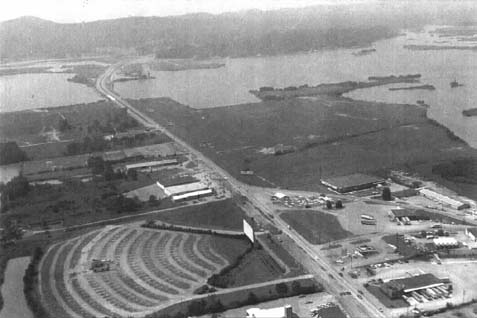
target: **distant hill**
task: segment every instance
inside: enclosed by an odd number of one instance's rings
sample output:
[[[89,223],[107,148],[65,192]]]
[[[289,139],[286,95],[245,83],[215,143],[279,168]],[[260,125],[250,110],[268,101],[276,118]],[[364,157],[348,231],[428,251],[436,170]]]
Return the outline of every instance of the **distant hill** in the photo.
[[[24,17],[0,23],[0,57],[2,61],[29,58],[56,58],[81,56],[87,54],[116,53],[135,53],[144,54],[157,53],[157,57],[190,57],[270,55],[337,47],[365,46],[377,40],[396,35],[401,28],[417,27],[437,21],[467,23],[477,16],[475,12],[455,9],[435,12],[417,9],[410,11],[402,7],[376,5],[360,5],[320,6],[301,9],[288,9],[272,11],[263,11],[253,10],[244,12],[215,15],[201,13],[170,17],[132,17],[83,23],[62,24],[31,17]]]

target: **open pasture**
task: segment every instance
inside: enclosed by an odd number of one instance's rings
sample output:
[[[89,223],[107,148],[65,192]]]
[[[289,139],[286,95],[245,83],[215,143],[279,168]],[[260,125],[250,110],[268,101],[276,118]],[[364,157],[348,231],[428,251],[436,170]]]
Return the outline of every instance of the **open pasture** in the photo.
[[[423,164],[428,165],[436,158],[475,157],[476,153],[444,127],[427,118],[425,109],[414,105],[386,104],[351,100],[343,97],[319,96],[312,99],[296,98],[198,110],[185,106],[166,98],[130,100],[133,105],[199,150],[238,179],[249,184],[324,192],[326,190],[320,183],[321,177],[338,176],[357,172],[374,172],[405,165]],[[289,152],[276,155],[274,150],[288,146]],[[241,175],[240,170],[252,170],[254,175]]]

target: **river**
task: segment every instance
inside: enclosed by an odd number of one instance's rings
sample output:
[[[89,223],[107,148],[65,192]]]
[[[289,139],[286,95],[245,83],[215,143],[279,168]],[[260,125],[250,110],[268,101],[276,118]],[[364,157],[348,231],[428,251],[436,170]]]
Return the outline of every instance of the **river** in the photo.
[[[61,106],[74,104],[94,102],[103,98],[92,88],[81,84],[66,81],[74,75],[72,74],[40,73],[34,73],[32,74],[20,74],[16,75],[0,76],[0,112],[18,111],[22,110],[47,107]]]
[[[394,74],[422,74],[421,83],[434,85],[437,89],[433,91],[418,90],[388,91],[388,87],[378,87],[351,92],[348,96],[356,99],[415,104],[417,100],[423,100],[430,105],[428,116],[448,127],[472,146],[477,148],[477,117],[469,118],[462,116],[462,109],[474,107],[477,99],[477,52],[469,50],[449,50],[415,51],[404,48],[404,44],[431,44],[441,42],[438,37],[428,32],[436,28],[431,26],[420,32],[409,32],[397,37],[376,42],[373,46],[377,51],[368,55],[358,56],[352,55],[359,49],[339,49],[281,56],[225,59],[226,66],[221,68],[170,72],[162,71],[152,71],[156,79],[115,83],[115,88],[122,96],[130,98],[168,97],[195,108],[205,108],[255,102],[256,98],[250,94],[248,90],[266,86],[281,87],[306,84],[313,85],[332,82],[367,80],[368,76],[384,76]],[[465,85],[451,90],[449,83],[455,79]],[[453,39],[447,39],[447,45],[459,43]]]
[[[151,72],[155,79],[115,83],[115,89],[123,96],[129,98],[168,97],[195,108],[205,108],[256,102],[259,101],[248,91],[263,86],[282,87],[301,84],[316,85],[322,83],[367,80],[367,76],[384,76],[392,74],[422,73],[421,83],[434,85],[437,89],[433,91],[420,90],[389,91],[387,87],[377,87],[350,92],[347,96],[356,99],[415,104],[417,100],[423,100],[430,105],[428,115],[453,131],[472,146],[477,148],[477,117],[470,118],[462,116],[461,110],[474,107],[477,96],[477,50],[449,50],[415,51],[404,48],[406,44],[441,44],[443,40],[430,32],[434,27],[430,26],[419,32],[409,32],[397,37],[376,42],[372,46],[377,51],[367,55],[353,56],[360,49],[331,49],[308,53],[267,57],[233,58],[225,60],[226,66],[221,68],[178,71],[173,72],[157,71]],[[92,102],[100,98],[94,89],[78,84],[67,82],[66,78],[72,74],[23,74],[19,75],[0,77],[0,111],[6,111]],[[455,39],[446,39],[445,45],[470,45]],[[455,79],[465,85],[451,90],[449,83]]]
[[[19,257],[21,258],[9,259],[5,273],[5,280],[2,286],[1,293],[3,297],[4,303],[3,309],[0,312],[0,318],[33,318],[33,315],[26,303],[23,290],[23,277],[26,269],[30,261],[30,257]]]

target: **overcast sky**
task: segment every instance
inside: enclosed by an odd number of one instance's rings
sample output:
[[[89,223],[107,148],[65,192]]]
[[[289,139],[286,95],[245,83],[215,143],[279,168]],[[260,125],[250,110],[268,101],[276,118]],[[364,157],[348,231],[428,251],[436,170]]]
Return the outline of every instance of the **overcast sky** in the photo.
[[[301,7],[322,4],[370,2],[374,0],[1,0],[0,21],[12,19],[22,16],[33,16],[57,22],[78,22],[132,16],[159,16],[178,15],[196,12],[218,13],[251,9],[269,10],[274,9],[296,7]]]

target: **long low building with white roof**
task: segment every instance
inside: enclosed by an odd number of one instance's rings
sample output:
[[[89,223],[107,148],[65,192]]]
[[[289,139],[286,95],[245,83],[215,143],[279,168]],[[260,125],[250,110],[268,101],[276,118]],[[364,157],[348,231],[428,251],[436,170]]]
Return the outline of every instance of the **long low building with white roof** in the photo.
[[[429,199],[440,202],[440,203],[451,207],[458,210],[464,209],[470,207],[468,203],[465,203],[454,199],[429,189],[424,188],[424,189],[419,190],[420,194]]]
[[[213,195],[214,193],[212,189],[207,188],[207,189],[196,191],[186,193],[172,196],[172,200],[175,202],[178,202],[187,200],[196,199],[204,197]]]
[[[177,184],[173,183],[170,185],[165,185],[159,181],[156,182],[157,186],[163,191],[166,196],[171,198],[174,202],[188,200],[196,199],[202,197],[213,195],[214,191],[205,184],[200,181],[196,180],[195,181]]]

